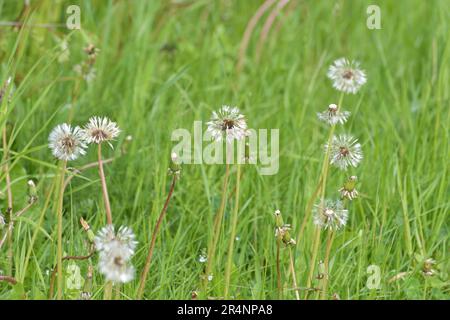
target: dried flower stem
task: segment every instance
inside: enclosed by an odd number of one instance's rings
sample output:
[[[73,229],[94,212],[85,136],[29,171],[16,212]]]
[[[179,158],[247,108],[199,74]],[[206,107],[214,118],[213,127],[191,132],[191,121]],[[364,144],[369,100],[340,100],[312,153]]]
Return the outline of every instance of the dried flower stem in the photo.
[[[299,300],[300,300],[299,289],[297,286],[297,282],[296,278],[294,262],[293,257],[292,250],[290,246],[289,247],[290,265],[290,269],[291,271],[293,284],[295,291],[296,299]]]
[[[229,174],[229,160],[226,164],[226,169],[224,178],[222,194],[221,204],[217,213],[214,221],[212,241],[210,243],[207,256],[207,263],[204,280],[203,282],[203,286],[206,292],[208,285],[208,277],[213,267],[214,258],[217,245],[219,238],[224,211],[226,202],[227,194],[227,190]]]
[[[98,162],[99,174],[101,181],[103,198],[104,202],[107,221],[107,224],[112,225],[112,217],[110,204],[108,192],[106,182],[103,165],[102,155],[101,148],[101,143],[99,143],[98,146]]]
[[[62,265],[62,256],[63,252],[62,247],[62,242],[63,220],[63,205],[64,185],[65,173],[67,165],[67,161],[62,161],[60,172],[59,182],[58,186],[59,190],[58,194],[56,214],[57,216],[57,299],[60,300],[62,299],[62,288],[63,284]]]
[[[232,217],[232,221],[231,232],[229,242],[227,262],[225,272],[225,294],[224,292],[225,299],[229,299],[229,290],[231,274],[233,256],[233,252],[236,233],[238,217],[239,205],[239,199],[241,171],[241,167],[238,162],[237,167],[235,195],[235,203]]]
[[[144,269],[141,275],[137,295],[137,299],[141,299],[145,288],[145,284],[148,273],[149,272],[157,236],[158,233],[163,220],[166,214],[168,206],[170,201],[176,184],[177,176],[173,175],[172,182],[167,197],[156,224],[154,228],[148,253],[145,264]]]
[[[13,285],[14,285],[18,282],[17,281],[14,277],[10,276],[6,276],[0,275],[0,281],[3,281],[8,282]]]

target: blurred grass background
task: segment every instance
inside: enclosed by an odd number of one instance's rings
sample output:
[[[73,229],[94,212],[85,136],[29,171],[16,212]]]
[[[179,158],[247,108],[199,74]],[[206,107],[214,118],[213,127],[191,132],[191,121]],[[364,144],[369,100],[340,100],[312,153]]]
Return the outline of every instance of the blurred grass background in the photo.
[[[239,106],[251,128],[280,128],[280,171],[274,176],[260,176],[252,166],[244,168],[231,294],[237,298],[272,299],[277,297],[273,211],[278,208],[297,235],[309,199],[315,191],[328,129],[317,121],[316,114],[338,98],[325,74],[334,59],[344,56],[361,62],[369,81],[357,95],[345,95],[344,108],[352,112],[349,122],[338,132],[350,132],[361,140],[365,158],[359,167],[347,173],[358,175],[361,198],[351,203],[348,226],[336,236],[331,262],[330,294],[336,293],[343,299],[401,299],[405,298],[448,299],[449,167],[450,39],[449,35],[450,1],[292,1],[280,11],[264,42],[260,41],[266,19],[276,4],[262,17],[252,33],[241,71],[237,70],[240,46],[247,24],[263,1],[252,0],[144,1],[69,1],[31,0],[27,7],[24,1],[0,0],[0,81],[12,75],[16,89],[8,109],[2,104],[1,125],[7,128],[11,158],[10,170],[16,211],[26,204],[26,180],[35,179],[41,200],[17,222],[14,233],[14,267],[11,274],[20,282],[14,286],[0,281],[0,298],[46,298],[49,286],[49,273],[55,262],[55,218],[51,203],[44,202],[54,182],[56,164],[46,143],[51,128],[73,116],[73,124],[83,125],[91,115],[105,115],[117,122],[124,132],[105,157],[118,156],[106,169],[115,225],[129,224],[138,236],[139,246],[133,262],[139,274],[143,266],[150,234],[164,201],[170,181],[167,176],[171,132],[178,128],[192,129],[194,120],[208,121],[212,111],[224,104]],[[224,166],[185,165],[158,239],[145,297],[149,299],[190,299],[192,290],[198,290],[204,265],[198,259],[207,242],[219,203]],[[73,179],[65,195],[64,251],[71,255],[87,254],[86,239],[78,220],[83,216],[95,231],[105,224],[100,185],[95,168]],[[294,252],[299,286],[306,283],[314,224],[310,220]],[[223,292],[223,272],[227,249],[230,214],[233,198],[228,201],[211,295],[219,298]],[[100,49],[95,65],[97,78],[89,83],[77,80],[73,67],[86,58],[83,48],[92,43]],[[73,3],[80,6],[82,31],[65,29],[66,8]],[[368,30],[366,8],[370,4],[380,5],[382,30]],[[381,267],[381,288],[372,291],[366,287],[368,265]],[[347,175],[333,169],[327,185],[327,196],[334,197]],[[426,278],[420,273],[425,258],[435,258],[439,274]],[[295,298],[288,275],[288,252],[282,252],[286,298]],[[94,272],[94,298],[102,298],[103,276]],[[133,298],[138,280],[122,286],[122,299]],[[76,167],[96,160],[92,149],[87,156],[69,164]],[[88,264],[96,265],[96,258],[75,263],[85,277]],[[7,260],[4,247],[0,256],[0,270],[7,275]],[[67,41],[68,56],[62,60],[61,41]],[[401,279],[389,284],[388,279],[402,272],[409,272]],[[80,292],[67,289],[65,298],[76,298]],[[6,193],[5,172],[1,172],[1,188]],[[13,21],[26,24],[22,27],[3,24]],[[3,198],[1,206],[5,210],[8,202]],[[130,134],[133,138],[130,144],[124,140]]]

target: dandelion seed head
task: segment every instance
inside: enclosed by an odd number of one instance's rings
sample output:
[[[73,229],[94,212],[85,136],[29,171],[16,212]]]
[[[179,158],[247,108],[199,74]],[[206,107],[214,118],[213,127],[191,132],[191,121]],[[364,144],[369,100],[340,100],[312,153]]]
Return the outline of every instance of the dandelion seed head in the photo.
[[[131,281],[134,277],[134,267],[131,265],[130,260],[135,250],[137,243],[135,240],[135,236],[131,229],[122,225],[116,233],[113,225],[108,225],[100,230],[95,238],[94,242],[99,253],[99,269],[101,273],[105,275],[106,279],[115,282],[125,283]]]
[[[226,139],[227,142],[231,142],[235,139],[240,140],[244,138],[248,135],[247,124],[244,115],[240,114],[240,110],[237,107],[223,106],[218,112],[213,112],[211,119],[207,124],[208,127],[207,130],[210,133],[214,140],[219,141]]]
[[[327,110],[324,111],[317,114],[318,119],[330,125],[334,125],[338,123],[343,124],[345,123],[350,115],[350,112],[346,111],[340,111],[338,110],[338,106],[335,104],[330,104]]]
[[[89,121],[84,128],[84,132],[85,138],[88,143],[94,143],[99,144],[103,142],[108,142],[113,140],[120,134],[120,130],[116,123],[111,121],[108,117],[100,117],[94,116],[89,119]]]
[[[356,61],[350,61],[345,58],[341,58],[333,62],[333,63],[329,68],[327,75],[333,82],[333,87],[338,90],[343,92],[348,93],[356,94],[360,87],[365,84],[367,80],[366,75],[364,71],[360,69],[360,64]]]
[[[52,131],[49,136],[49,147],[52,151],[52,154],[57,158],[65,161],[74,160],[86,153],[85,149],[87,148],[82,129],[78,126],[74,127],[68,124],[64,123],[55,127]]]
[[[363,157],[361,146],[356,139],[349,135],[343,134],[345,135],[333,136],[332,140],[331,145],[325,144],[325,152],[330,152],[330,163],[343,170],[347,170],[347,167],[350,166],[357,167],[359,163]]]
[[[324,229],[329,229],[334,231],[338,230],[346,224],[348,217],[348,210],[344,209],[342,201],[336,200],[337,201],[329,200],[325,200],[314,207],[314,224]]]

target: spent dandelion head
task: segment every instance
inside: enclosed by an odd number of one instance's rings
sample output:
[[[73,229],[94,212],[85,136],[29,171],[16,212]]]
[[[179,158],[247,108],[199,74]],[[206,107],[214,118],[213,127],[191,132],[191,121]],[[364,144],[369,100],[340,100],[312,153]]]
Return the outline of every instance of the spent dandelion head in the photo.
[[[347,198],[345,199],[352,200],[358,197],[358,192],[355,187],[356,185],[357,177],[355,176],[350,176],[346,182],[344,184],[339,190],[342,199]]]
[[[105,276],[107,280],[115,282],[124,283],[131,281],[134,276],[134,268],[131,263],[130,260],[134,253],[135,248],[137,244],[135,240],[135,236],[130,228],[123,226],[122,225],[116,233],[113,225],[108,225],[100,230],[94,241],[96,248],[99,252],[99,270]]]
[[[423,262],[423,265],[422,272],[424,276],[432,276],[436,274],[436,270],[434,268],[435,264],[436,266],[436,261],[430,257]]]
[[[284,224],[281,214],[280,210],[276,210],[274,213],[275,219],[275,236],[279,241],[283,242],[286,246],[290,245],[294,245],[296,244],[295,240],[291,237],[290,233],[291,227],[289,224]]]
[[[218,112],[214,111],[212,115],[211,119],[207,124],[208,128],[207,130],[216,141],[221,141],[224,139],[228,142],[232,142],[234,139],[239,140],[243,139],[247,134],[247,124],[245,118],[245,116],[241,114],[239,108],[227,106],[223,106]]]
[[[85,125],[83,130],[85,138],[88,143],[92,143],[99,144],[103,142],[108,142],[111,147],[110,141],[114,140],[119,134],[120,130],[116,123],[112,121],[106,117],[99,117],[95,116],[90,118],[87,124]]]
[[[319,120],[324,122],[330,125],[334,125],[338,123],[343,124],[345,123],[350,115],[350,111],[339,111],[338,105],[334,104],[330,104],[327,110],[324,111],[317,114]]]
[[[49,136],[49,147],[52,151],[53,155],[60,160],[68,161],[70,160],[74,160],[86,153],[85,149],[87,147],[83,131],[79,126],[73,127],[70,125],[65,123],[55,127],[52,131]]]
[[[333,138],[330,145],[325,144],[325,152],[329,152],[330,156],[330,163],[343,170],[346,170],[348,166],[356,167],[362,159],[363,157],[361,146],[354,137],[350,135],[344,134],[337,136],[333,136]]]
[[[314,224],[324,229],[329,229],[333,231],[338,230],[346,224],[348,217],[348,210],[344,209],[342,201],[336,200],[336,201],[330,200],[325,200],[314,206]]]
[[[366,75],[364,71],[360,69],[360,64],[356,61],[350,61],[345,58],[340,58],[333,63],[329,68],[327,75],[333,82],[333,87],[338,90],[346,93],[350,93],[355,94],[359,90],[361,86],[365,84],[367,80]]]

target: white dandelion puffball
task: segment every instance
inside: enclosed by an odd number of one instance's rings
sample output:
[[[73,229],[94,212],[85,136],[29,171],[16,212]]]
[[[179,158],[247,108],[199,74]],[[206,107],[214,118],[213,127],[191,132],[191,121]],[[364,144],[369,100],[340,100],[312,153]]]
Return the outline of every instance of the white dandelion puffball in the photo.
[[[76,159],[80,156],[86,153],[85,149],[87,148],[86,142],[84,138],[83,130],[79,126],[73,127],[68,124],[64,123],[55,127],[52,131],[49,136],[49,147],[52,151],[52,154],[57,158],[61,160],[67,161]]]
[[[324,145],[325,152],[330,152],[330,163],[343,170],[347,170],[347,167],[350,166],[356,167],[363,158],[361,146],[357,141],[359,141],[350,135],[342,134],[344,135],[335,136],[334,135],[330,146],[327,144]]]
[[[112,121],[106,117],[99,117],[95,116],[90,118],[88,123],[84,126],[84,132],[85,138],[88,143],[94,143],[99,144],[103,142],[108,142],[112,140],[118,136],[120,132],[120,130],[116,123]]]
[[[345,123],[350,115],[350,111],[340,111],[337,105],[335,104],[330,104],[327,110],[324,111],[317,114],[318,119],[330,125],[334,125],[338,123],[343,124]]]
[[[348,217],[348,210],[344,209],[342,201],[336,200],[337,201],[330,200],[326,200],[315,206],[314,211],[314,224],[324,229],[337,230],[346,225]]]
[[[333,82],[333,87],[339,91],[343,92],[348,93],[356,94],[360,87],[365,84],[367,80],[365,72],[359,68],[360,64],[356,61],[350,61],[345,58],[340,58],[333,63],[329,68],[327,75]]]
[[[108,225],[100,230],[94,240],[96,248],[99,252],[99,269],[106,279],[118,283],[125,283],[131,281],[134,277],[134,268],[131,263],[130,260],[134,254],[137,243],[135,240],[135,236],[130,228],[122,226],[116,233],[113,225]]]
[[[225,138],[227,142],[232,142],[233,139],[240,140],[247,135],[247,124],[244,115],[240,114],[240,110],[235,107],[224,106],[217,112],[213,112],[211,120],[207,124],[208,127],[207,130],[212,136],[215,141],[221,141]]]

